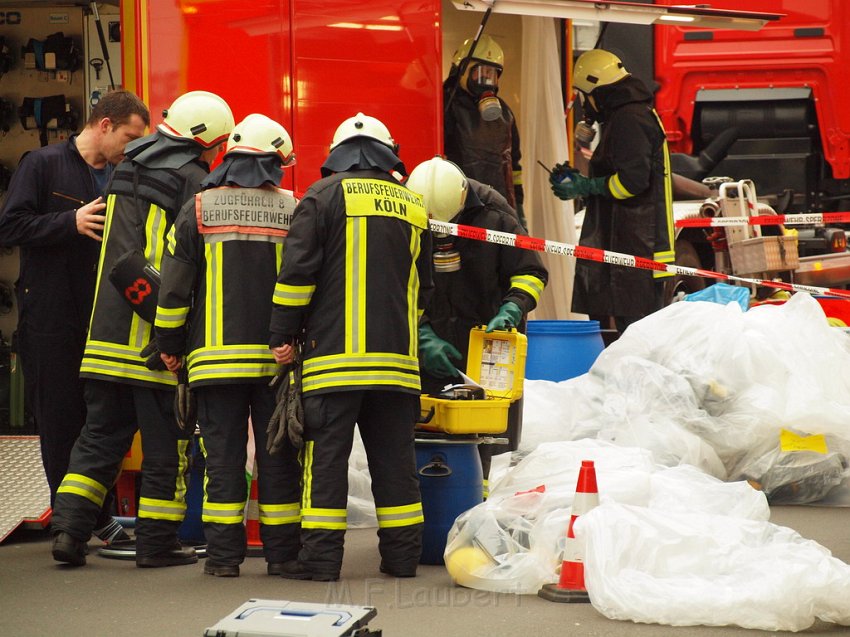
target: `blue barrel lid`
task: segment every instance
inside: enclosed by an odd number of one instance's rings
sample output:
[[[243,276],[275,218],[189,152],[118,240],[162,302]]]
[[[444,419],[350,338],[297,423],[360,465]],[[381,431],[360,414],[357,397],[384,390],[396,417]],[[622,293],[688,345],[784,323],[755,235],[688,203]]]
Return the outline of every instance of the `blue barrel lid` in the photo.
[[[531,320],[527,322],[527,332],[529,335],[534,334],[573,334],[596,333],[600,333],[600,325],[598,320],[588,320],[584,321],[574,320]]]

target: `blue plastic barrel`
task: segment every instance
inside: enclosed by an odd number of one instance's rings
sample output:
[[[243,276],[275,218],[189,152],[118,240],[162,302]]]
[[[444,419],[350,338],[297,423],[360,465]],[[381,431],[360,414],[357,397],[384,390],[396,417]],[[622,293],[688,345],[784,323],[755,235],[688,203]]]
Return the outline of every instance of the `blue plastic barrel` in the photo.
[[[192,443],[192,454],[191,467],[188,478],[189,482],[185,498],[187,507],[184,519],[178,530],[178,537],[185,543],[192,545],[205,543],[205,539],[202,521],[203,495],[203,488],[205,469],[205,459],[200,446],[200,434],[195,434]]]
[[[440,439],[416,440],[415,448],[424,516],[423,549],[420,564],[442,565],[448,532],[459,515],[483,501],[483,483],[482,468],[476,442]]]
[[[560,381],[579,376],[587,372],[604,348],[599,322],[594,320],[584,321],[535,320],[527,322],[527,340],[528,344],[525,374],[525,378]]]

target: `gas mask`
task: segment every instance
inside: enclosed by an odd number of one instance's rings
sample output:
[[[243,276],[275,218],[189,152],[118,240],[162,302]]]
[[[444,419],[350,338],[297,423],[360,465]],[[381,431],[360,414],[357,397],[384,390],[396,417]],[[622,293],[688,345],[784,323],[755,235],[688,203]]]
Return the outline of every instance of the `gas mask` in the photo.
[[[594,140],[597,131],[594,129],[592,120],[584,119],[577,123],[574,132],[575,138],[581,145],[589,148]]]
[[[486,64],[475,64],[469,71],[467,76],[466,85],[468,92],[477,99],[477,103],[480,115],[484,121],[494,121],[500,119],[502,115],[502,110],[500,102],[497,96],[500,70],[498,67]]]
[[[461,256],[455,245],[456,236],[445,234],[434,234],[433,261],[434,269],[436,273],[455,272],[461,270]]]
[[[598,107],[594,96],[590,94],[586,94],[581,91],[577,90],[578,97],[581,104],[584,115],[584,121],[590,124],[601,120],[601,112]]]

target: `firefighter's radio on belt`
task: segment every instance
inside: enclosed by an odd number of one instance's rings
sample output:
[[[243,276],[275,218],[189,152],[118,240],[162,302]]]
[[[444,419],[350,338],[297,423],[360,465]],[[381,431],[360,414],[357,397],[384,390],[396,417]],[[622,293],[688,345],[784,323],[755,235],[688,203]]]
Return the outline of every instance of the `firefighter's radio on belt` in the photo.
[[[140,250],[132,250],[121,256],[116,262],[109,274],[109,278],[121,296],[131,309],[143,319],[149,323],[153,324],[155,319],[160,282],[160,273],[153,265],[149,263]]]
[[[417,429],[452,434],[496,434],[506,431],[510,404],[522,397],[527,346],[526,336],[514,330],[486,332],[483,327],[475,327],[470,332],[466,375],[475,383],[449,386],[438,395],[421,395],[421,415]]]

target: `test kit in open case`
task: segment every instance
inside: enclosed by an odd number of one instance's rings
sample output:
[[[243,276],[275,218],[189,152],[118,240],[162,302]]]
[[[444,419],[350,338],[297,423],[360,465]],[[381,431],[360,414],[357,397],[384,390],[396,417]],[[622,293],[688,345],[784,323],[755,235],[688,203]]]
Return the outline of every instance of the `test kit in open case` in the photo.
[[[527,340],[525,335],[515,330],[486,332],[483,327],[475,327],[470,332],[466,374],[484,389],[484,399],[453,399],[427,395],[421,395],[421,418],[416,428],[452,434],[494,434],[506,431],[509,405],[522,397],[527,349]]]
[[[374,607],[332,604],[322,604],[279,600],[251,599],[204,632],[204,637],[378,637],[382,636],[382,630],[369,630],[365,625],[378,614]]]

